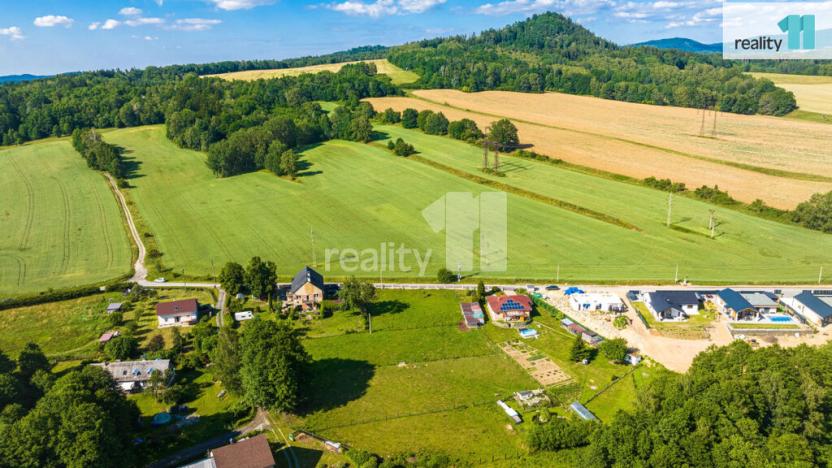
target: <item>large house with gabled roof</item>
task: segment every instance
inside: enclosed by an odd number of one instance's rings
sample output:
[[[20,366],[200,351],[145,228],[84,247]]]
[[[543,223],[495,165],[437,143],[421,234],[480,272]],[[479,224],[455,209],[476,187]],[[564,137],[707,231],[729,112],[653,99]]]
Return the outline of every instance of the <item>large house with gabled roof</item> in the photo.
[[[299,308],[305,311],[312,311],[317,310],[324,298],[324,280],[323,276],[314,270],[306,266],[295,275],[286,296],[284,303],[284,307],[291,308]]]
[[[531,299],[527,296],[523,295],[507,295],[499,296],[493,295],[487,297],[486,303],[488,312],[491,320],[495,325],[510,328],[522,328],[530,323],[533,308]]]

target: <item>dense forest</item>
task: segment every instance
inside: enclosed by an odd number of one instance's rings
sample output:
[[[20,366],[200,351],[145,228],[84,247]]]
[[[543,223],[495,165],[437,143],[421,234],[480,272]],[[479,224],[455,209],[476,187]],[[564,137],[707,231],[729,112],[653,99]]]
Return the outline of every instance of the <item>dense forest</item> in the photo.
[[[431,88],[453,88],[467,91],[502,90],[529,92],[558,91],[624,101],[698,108],[716,108],[732,113],[783,115],[797,108],[794,96],[767,80],[755,79],[743,73],[744,69],[733,62],[724,62],[720,56],[650,48],[622,48],[597,36],[564,16],[553,13],[545,13],[498,30],[489,30],[471,37],[461,36],[423,41],[391,49],[387,57],[394,65],[417,72],[422,77],[415,86]]]

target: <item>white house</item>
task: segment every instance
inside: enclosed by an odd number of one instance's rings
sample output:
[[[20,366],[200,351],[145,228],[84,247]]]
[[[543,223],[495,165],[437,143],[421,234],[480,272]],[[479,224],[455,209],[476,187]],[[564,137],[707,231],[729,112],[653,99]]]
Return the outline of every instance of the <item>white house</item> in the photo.
[[[785,298],[781,301],[798,315],[808,322],[818,327],[823,327],[832,323],[832,291],[803,291],[792,298]]]
[[[656,291],[648,293],[642,295],[642,299],[645,304],[658,320],[685,320],[691,315],[699,314],[700,298],[694,291]]]
[[[158,323],[159,328],[175,326],[187,326],[195,324],[198,320],[199,316],[199,305],[196,299],[183,300],[156,304]]]
[[[126,392],[139,391],[145,388],[148,384],[152,376],[156,372],[169,373],[171,381],[175,372],[170,360],[164,359],[156,360],[132,361],[123,361],[95,363],[89,365],[99,367],[110,373],[115,381],[122,390]]]
[[[712,298],[713,303],[718,307],[719,311],[728,317],[733,320],[754,320],[759,319],[765,314],[772,314],[777,312],[778,306],[774,295],[769,293],[756,291],[741,291],[739,292],[729,288],[717,292]]]
[[[573,310],[582,311],[625,312],[627,308],[620,297],[611,293],[580,293],[569,295],[569,302],[570,306]]]

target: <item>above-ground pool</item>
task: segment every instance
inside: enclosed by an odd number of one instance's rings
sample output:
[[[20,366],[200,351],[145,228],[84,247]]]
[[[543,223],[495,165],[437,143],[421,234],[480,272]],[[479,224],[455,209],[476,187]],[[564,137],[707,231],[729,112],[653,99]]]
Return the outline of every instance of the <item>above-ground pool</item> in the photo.
[[[152,417],[152,424],[155,426],[161,426],[167,424],[172,420],[172,416],[167,412],[158,413]]]

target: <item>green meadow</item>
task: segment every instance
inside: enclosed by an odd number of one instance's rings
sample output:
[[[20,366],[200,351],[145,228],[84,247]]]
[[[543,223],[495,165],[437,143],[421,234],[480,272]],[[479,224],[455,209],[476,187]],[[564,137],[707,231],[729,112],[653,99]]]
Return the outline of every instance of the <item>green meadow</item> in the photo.
[[[130,272],[131,249],[119,209],[104,176],[89,168],[66,140],[50,140],[12,148],[0,149],[0,296],[87,285],[112,279]]]
[[[617,228],[613,232],[590,228],[582,222],[571,225],[567,237],[556,231],[538,240],[536,251],[560,265],[561,279],[642,280],[673,281],[677,264],[680,280],[730,282],[817,282],[820,267],[832,265],[832,236],[803,228],[766,220],[729,209],[678,196],[673,199],[671,229],[666,226],[668,198],[667,193],[624,182],[618,182],[557,166],[550,163],[501,155],[501,169],[504,177],[482,173],[482,149],[447,138],[431,136],[397,126],[381,126],[376,129],[392,138],[401,137],[416,147],[420,157],[442,165],[451,173],[461,172],[618,218],[638,227],[638,232]],[[712,209],[718,225],[715,238],[710,238],[708,227]],[[570,237],[578,237],[581,245],[571,250]],[[514,253],[517,246],[509,244],[509,252]],[[538,223],[546,222],[542,212]],[[525,225],[509,224],[522,230]]]

